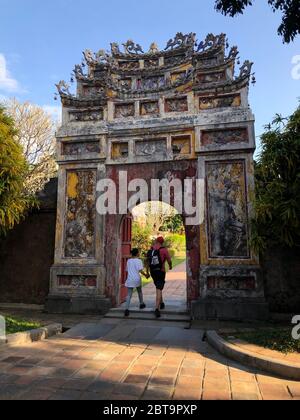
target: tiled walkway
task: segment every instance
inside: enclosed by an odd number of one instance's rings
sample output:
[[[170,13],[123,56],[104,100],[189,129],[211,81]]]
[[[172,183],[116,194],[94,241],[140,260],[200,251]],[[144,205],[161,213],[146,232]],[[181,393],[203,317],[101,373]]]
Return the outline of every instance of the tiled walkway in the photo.
[[[236,399],[300,399],[300,383],[279,379],[251,370],[232,362],[216,353],[207,343],[203,342],[203,332],[199,330],[186,330],[174,324],[152,321],[114,320],[108,319],[95,324],[81,324],[60,337],[28,346],[4,350],[0,349],[0,400],[8,399],[53,400],[126,400],[143,399],[150,400],[219,399],[223,400]]]
[[[186,261],[176,267],[171,271],[168,272],[166,278],[166,284],[163,295],[168,310],[172,310],[179,311],[186,310],[187,304],[187,294],[186,271]],[[144,300],[148,308],[155,308],[156,291],[153,281],[143,288]],[[137,294],[135,294],[132,300],[132,307],[138,307],[139,303]]]
[[[244,367],[221,356],[203,340],[204,332],[200,329],[185,329],[186,323],[165,322],[161,320],[143,321],[128,319],[104,319],[100,321],[93,320],[76,325],[65,334],[49,340],[26,346],[19,346],[11,348],[0,347],[0,400],[49,400],[199,400],[223,400],[300,399],[300,383],[276,378]],[[186,304],[185,264],[168,273],[165,295],[167,309],[184,308]],[[154,305],[155,289],[152,283],[144,289],[145,300],[148,306]],[[139,301],[135,295],[135,305]]]

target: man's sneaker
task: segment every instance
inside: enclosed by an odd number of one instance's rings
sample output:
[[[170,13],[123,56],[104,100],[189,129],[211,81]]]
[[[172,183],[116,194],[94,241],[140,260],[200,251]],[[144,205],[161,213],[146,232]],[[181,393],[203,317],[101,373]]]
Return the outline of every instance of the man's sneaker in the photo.
[[[130,313],[130,311],[128,310],[126,310],[124,315],[126,316],[124,317],[129,317]]]
[[[141,304],[140,306],[140,310],[142,310],[146,308],[146,305],[145,304]]]
[[[156,309],[155,314],[156,318],[161,318],[161,314],[159,310],[160,309]]]
[[[165,310],[165,304],[163,301],[160,306],[161,311],[162,310]]]

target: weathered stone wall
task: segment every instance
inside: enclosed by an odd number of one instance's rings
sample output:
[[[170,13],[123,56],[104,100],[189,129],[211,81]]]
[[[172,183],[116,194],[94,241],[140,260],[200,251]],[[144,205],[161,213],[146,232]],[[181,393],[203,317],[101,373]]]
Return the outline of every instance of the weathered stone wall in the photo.
[[[0,303],[8,303],[44,304],[49,291],[49,272],[54,260],[55,236],[57,197],[57,179],[53,179],[46,185],[45,189],[39,196],[40,204],[40,208],[34,211],[4,239],[0,243]]]
[[[262,261],[262,266],[264,277],[266,298],[270,306],[271,312],[286,313],[293,313],[300,314],[300,248],[291,250],[292,249],[273,248],[273,249],[268,250]]]

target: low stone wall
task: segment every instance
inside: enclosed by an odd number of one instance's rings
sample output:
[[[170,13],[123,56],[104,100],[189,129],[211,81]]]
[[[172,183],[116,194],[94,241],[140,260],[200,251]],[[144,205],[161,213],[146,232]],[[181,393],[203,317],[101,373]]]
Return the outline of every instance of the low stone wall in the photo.
[[[300,248],[296,249],[290,249],[274,248],[267,251],[266,255],[261,259],[264,278],[266,298],[269,304],[271,312],[300,314]]]
[[[8,236],[0,241],[0,303],[9,303],[44,304],[49,291],[49,276],[50,268],[54,260],[57,189],[57,179],[53,179],[46,186],[43,192],[39,193],[39,209],[35,210],[28,215],[24,221],[8,234]]]

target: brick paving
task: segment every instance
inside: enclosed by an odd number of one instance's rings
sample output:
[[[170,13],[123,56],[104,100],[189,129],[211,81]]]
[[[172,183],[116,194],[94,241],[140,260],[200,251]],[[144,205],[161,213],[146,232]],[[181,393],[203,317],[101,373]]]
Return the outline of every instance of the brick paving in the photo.
[[[184,329],[184,324],[156,321],[148,321],[108,319],[97,320],[97,317],[71,317],[67,319],[72,329],[66,333],[52,339],[30,345],[0,348],[0,400],[175,400],[300,400],[300,382],[283,380],[238,364],[220,355],[203,340],[204,332],[201,328]],[[186,276],[184,263],[168,273],[164,297],[167,307],[183,311],[186,307]],[[155,304],[155,288],[151,282],[143,291],[148,308]],[[136,295],[132,303],[138,305],[138,300]]]
[[[172,323],[152,321],[120,320],[104,319],[97,323],[85,323],[78,325],[67,333],[49,340],[26,346],[19,346],[11,348],[2,347],[0,351],[0,400],[162,400],[263,400],[285,400],[300,399],[300,383],[281,379],[246,368],[221,356],[203,340],[203,331],[199,329],[187,330]]]

